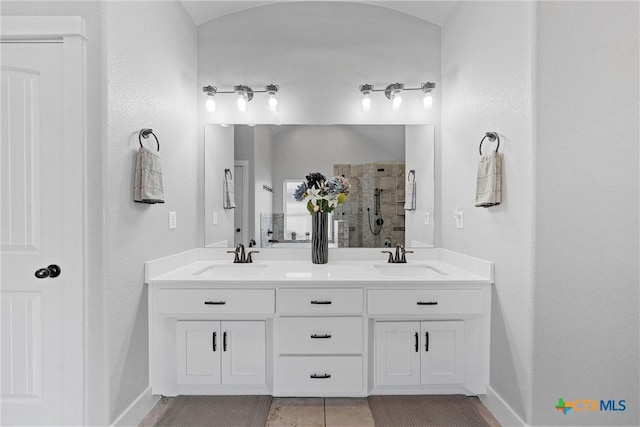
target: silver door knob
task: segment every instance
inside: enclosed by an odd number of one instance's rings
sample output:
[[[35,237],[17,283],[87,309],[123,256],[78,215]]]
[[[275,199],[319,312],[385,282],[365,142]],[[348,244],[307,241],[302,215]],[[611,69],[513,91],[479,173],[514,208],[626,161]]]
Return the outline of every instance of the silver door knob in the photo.
[[[48,268],[43,268],[36,270],[35,275],[35,277],[39,279],[43,279],[48,277],[53,278],[58,277],[61,273],[61,268],[57,265],[53,264],[46,267]]]

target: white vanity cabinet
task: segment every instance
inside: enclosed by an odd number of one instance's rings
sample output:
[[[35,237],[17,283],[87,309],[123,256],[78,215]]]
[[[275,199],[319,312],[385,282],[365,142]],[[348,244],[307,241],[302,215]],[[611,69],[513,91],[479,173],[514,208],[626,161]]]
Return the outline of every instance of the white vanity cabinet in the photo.
[[[363,338],[364,334],[363,304],[364,294],[362,288],[283,288],[277,292],[279,318],[277,327],[278,355],[276,394],[287,396],[347,396],[364,394]]]
[[[177,336],[177,383],[181,385],[186,384],[235,385],[266,384],[266,350],[265,321],[190,321],[178,321],[176,326]]]
[[[439,321],[405,322],[383,321],[376,322],[375,349],[375,381],[377,385],[391,385],[395,386],[410,385],[439,385],[460,386],[464,384],[465,373],[464,358],[464,321]]]

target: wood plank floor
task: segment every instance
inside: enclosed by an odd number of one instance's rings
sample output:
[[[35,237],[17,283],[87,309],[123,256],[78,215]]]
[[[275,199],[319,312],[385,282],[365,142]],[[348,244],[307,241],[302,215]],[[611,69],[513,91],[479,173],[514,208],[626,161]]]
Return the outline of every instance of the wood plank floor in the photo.
[[[366,398],[273,398],[265,426],[266,427],[375,427],[374,420]],[[139,427],[152,427],[157,426],[159,422],[175,400],[175,398],[163,397],[141,422]],[[476,397],[469,397],[471,404],[477,406],[478,411],[488,426],[493,427],[501,426]],[[216,396],[210,396],[213,402]]]

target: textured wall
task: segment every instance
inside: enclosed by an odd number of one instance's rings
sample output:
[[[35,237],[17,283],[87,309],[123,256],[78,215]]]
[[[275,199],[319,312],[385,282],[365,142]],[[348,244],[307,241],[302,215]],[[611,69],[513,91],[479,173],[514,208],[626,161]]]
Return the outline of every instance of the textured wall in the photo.
[[[541,2],[538,6],[537,44],[537,85],[536,204],[536,251],[534,380],[533,422],[537,425],[639,425],[639,293],[639,121],[639,4],[635,2]],[[571,412],[565,416],[552,408],[560,396],[569,401],[580,399],[627,400],[626,411]]]
[[[534,11],[534,4],[527,2],[462,2],[455,9],[442,28],[442,98],[442,139],[440,164],[441,200],[438,222],[442,235],[442,247],[496,262],[493,296],[491,343],[491,387],[525,420],[529,416],[533,375],[533,235],[533,111]],[[478,144],[486,131],[498,132],[501,139],[500,151],[504,154],[503,188],[503,204],[489,208],[474,208]],[[456,229],[453,212],[457,206],[464,214],[464,229]],[[484,150],[492,150],[496,145],[484,144]]]
[[[105,230],[104,261],[106,267],[105,300],[106,350],[109,391],[109,421],[114,421],[148,386],[148,345],[147,290],[144,284],[144,262],[195,247],[201,240],[201,215],[196,207],[201,196],[198,186],[197,120],[196,103],[197,36],[195,27],[180,2],[106,2],[107,88],[108,105],[107,134],[104,162],[104,182],[105,188],[104,211]],[[132,185],[135,153],[138,147],[138,131],[151,127],[161,142],[166,204],[148,205],[133,202]],[[168,211],[177,211],[177,230],[168,230]]]
[[[278,117],[267,111],[265,94],[257,94],[244,114],[238,112],[233,95],[217,95],[218,110],[213,114],[201,110],[201,121],[211,123],[251,123],[324,124],[439,123],[439,92],[435,91],[434,108],[425,113],[421,106],[422,98],[418,92],[405,95],[402,110],[391,113],[389,102],[381,92],[374,95],[372,110],[368,114],[361,111],[361,96],[357,87],[367,82],[381,88],[398,80],[414,87],[425,81],[439,82],[440,76],[440,28],[417,18],[376,6],[342,2],[300,2],[275,4],[246,10],[212,20],[198,27],[199,43],[198,79],[200,86],[215,85],[220,90],[231,90],[233,85],[244,84],[260,91],[268,83],[280,84]]]

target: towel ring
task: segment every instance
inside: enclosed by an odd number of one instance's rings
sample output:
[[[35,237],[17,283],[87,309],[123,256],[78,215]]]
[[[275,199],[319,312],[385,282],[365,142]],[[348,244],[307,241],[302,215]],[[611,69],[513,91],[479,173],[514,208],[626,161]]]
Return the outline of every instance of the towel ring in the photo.
[[[224,170],[225,174],[225,180],[233,180],[233,176],[231,171],[230,169],[226,169]]]
[[[408,172],[407,181],[410,182],[415,182],[416,180],[415,173],[415,169],[414,171],[413,169]]]
[[[145,138],[145,139],[149,138],[149,134],[153,135],[156,141],[157,145],[157,150],[159,153],[160,149],[158,137],[153,133],[152,129],[142,129],[139,133],[139,142],[141,147],[143,147],[142,143],[141,138]]]
[[[479,149],[479,153],[482,157],[482,144],[486,138],[489,138],[489,141],[494,142],[497,138],[497,146],[495,150],[497,153],[500,145],[500,139],[497,133],[495,132],[486,132],[485,136],[484,136],[480,142]]]

